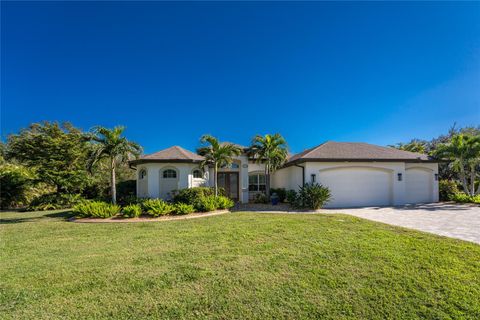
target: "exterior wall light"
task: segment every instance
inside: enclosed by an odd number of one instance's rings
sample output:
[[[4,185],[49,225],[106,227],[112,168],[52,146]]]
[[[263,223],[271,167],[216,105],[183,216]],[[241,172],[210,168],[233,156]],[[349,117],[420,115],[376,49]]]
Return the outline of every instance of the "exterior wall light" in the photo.
[[[316,181],[316,174],[311,174],[311,183],[315,183]]]
[[[397,176],[398,181],[402,181],[403,177],[402,178],[402,173],[398,173]]]
[[[437,173],[433,176],[435,176],[435,181],[438,181],[438,173]]]

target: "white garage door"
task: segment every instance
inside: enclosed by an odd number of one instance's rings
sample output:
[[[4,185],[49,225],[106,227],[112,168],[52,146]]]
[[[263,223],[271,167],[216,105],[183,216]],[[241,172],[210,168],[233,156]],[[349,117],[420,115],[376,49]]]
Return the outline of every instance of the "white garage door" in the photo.
[[[433,174],[431,171],[418,168],[412,168],[406,170],[405,184],[406,190],[406,203],[427,203],[433,201],[432,197],[433,191]]]
[[[330,189],[332,195],[332,199],[326,207],[339,207],[382,206],[392,205],[392,172],[388,170],[360,167],[347,167],[320,171],[319,182]]]

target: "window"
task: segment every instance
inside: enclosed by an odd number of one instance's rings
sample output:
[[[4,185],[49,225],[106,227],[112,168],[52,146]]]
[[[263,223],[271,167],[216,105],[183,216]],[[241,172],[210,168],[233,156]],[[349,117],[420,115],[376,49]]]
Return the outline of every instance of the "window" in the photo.
[[[232,163],[230,164],[221,166],[221,168],[226,169],[238,169],[239,167],[240,166],[236,163]]]
[[[265,175],[260,173],[261,174],[256,173],[258,174],[250,174],[249,177],[249,191],[265,191],[266,189],[266,185],[265,187],[266,182]]]
[[[193,178],[203,178],[203,175],[201,170],[197,169],[193,171]]]
[[[163,171],[163,178],[176,178],[177,176],[177,174],[175,170],[171,169],[167,169]]]
[[[144,169],[142,169],[139,174],[139,178],[142,179],[146,178],[147,174],[147,171]]]
[[[316,181],[316,174],[311,174],[311,183],[315,183]]]

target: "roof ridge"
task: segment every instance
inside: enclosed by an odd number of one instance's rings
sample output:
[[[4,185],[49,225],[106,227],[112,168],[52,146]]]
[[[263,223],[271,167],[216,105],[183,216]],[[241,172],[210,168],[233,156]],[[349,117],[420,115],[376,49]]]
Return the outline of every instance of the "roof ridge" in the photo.
[[[190,158],[190,157],[187,152],[186,154],[186,151],[188,151],[184,149],[180,146],[175,145],[174,147],[173,145],[173,147],[178,149],[181,154],[188,158]]]
[[[331,141],[326,141],[316,146],[306,150],[308,150],[309,151],[301,156],[304,157],[308,155],[310,153],[320,148]]]

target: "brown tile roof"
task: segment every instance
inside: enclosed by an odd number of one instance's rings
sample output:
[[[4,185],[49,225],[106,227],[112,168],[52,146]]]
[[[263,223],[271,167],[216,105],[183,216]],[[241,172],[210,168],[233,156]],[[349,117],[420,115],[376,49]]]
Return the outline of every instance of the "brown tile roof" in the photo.
[[[150,154],[142,156],[139,159],[131,161],[130,163],[155,162],[196,162],[203,161],[204,157],[183,148],[179,146],[172,146],[172,147]]]
[[[287,165],[297,162],[316,161],[331,161],[335,160],[344,161],[359,161],[363,160],[370,161],[432,161],[432,159],[426,155],[418,153],[409,152],[387,147],[385,147],[363,143],[337,142],[329,141],[294,155],[288,159]]]

